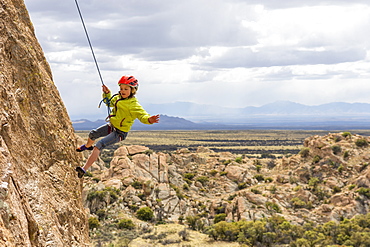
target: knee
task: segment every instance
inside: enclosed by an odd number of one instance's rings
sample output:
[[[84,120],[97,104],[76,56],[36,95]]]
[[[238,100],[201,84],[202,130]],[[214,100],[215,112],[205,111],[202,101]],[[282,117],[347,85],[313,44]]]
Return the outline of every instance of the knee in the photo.
[[[91,140],[94,140],[98,138],[96,137],[97,133],[95,129],[91,130],[88,136]]]

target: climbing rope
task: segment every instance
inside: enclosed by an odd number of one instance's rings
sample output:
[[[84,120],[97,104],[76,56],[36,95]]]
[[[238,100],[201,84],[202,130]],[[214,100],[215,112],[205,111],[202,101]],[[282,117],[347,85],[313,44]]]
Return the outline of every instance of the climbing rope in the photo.
[[[102,85],[105,85],[103,81],[103,80],[99,67],[91,42],[88,34],[80,8],[77,0],[75,0],[76,6],[82,23],[85,33],[88,43],[90,47],[91,52],[96,66]],[[110,99],[109,99],[106,97],[99,103],[98,108],[100,108],[101,104],[104,103],[107,105],[108,117],[110,114],[111,110],[109,106],[110,104]]]

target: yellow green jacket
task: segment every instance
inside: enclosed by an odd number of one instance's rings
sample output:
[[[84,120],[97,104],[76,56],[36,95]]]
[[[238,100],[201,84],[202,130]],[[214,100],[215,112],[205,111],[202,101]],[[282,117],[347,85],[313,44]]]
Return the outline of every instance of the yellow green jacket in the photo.
[[[123,98],[119,95],[116,95],[111,98],[111,93],[105,94],[103,92],[103,98],[111,99],[109,102],[109,107],[112,107],[112,112],[108,117],[112,126],[122,131],[126,132],[130,131],[135,119],[139,119],[142,123],[146,124],[150,124],[148,120],[150,116],[143,108],[135,97],[129,98]]]

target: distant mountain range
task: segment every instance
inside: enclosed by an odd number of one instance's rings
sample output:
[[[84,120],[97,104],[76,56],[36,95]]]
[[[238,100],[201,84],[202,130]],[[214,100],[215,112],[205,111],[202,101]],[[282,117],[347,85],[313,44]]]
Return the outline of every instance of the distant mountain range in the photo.
[[[222,115],[234,119],[242,119],[249,118],[249,116],[313,116],[355,116],[370,115],[370,104],[364,103],[345,103],[341,102],[331,103],[313,106],[310,106],[288,101],[276,101],[278,102],[271,103],[258,107],[250,106],[243,108],[238,108],[222,107],[211,105],[204,105],[187,102],[178,102],[166,104],[149,104],[144,107],[151,112],[156,112],[167,115],[188,118],[194,121],[204,119],[214,119],[216,120],[221,119]]]
[[[258,107],[232,108],[196,104],[187,102],[179,102],[167,104],[154,104],[144,105],[144,107],[149,113],[156,114],[161,114],[161,120],[159,124],[149,125],[142,124],[137,120],[132,129],[140,130],[153,129],[151,130],[196,129],[297,129],[366,129],[370,127],[370,104],[364,103],[345,103],[341,102],[331,103],[314,106],[310,106],[288,101],[279,101]],[[83,130],[95,128],[106,122],[103,120],[92,121],[88,120],[74,120],[73,125],[76,130]]]

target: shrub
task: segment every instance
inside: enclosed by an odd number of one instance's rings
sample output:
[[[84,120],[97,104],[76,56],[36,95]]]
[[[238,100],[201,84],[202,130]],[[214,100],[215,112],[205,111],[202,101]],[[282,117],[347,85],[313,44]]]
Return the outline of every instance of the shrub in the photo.
[[[302,208],[306,207],[306,203],[299,198],[297,197],[293,197],[295,198],[292,198],[290,202],[293,208]]]
[[[342,136],[346,138],[346,137],[350,137],[353,135],[349,132],[344,132],[343,131]]]
[[[355,143],[356,145],[356,146],[360,147],[364,147],[368,145],[368,142],[364,139],[358,139],[358,141],[357,139]]]
[[[196,180],[200,182],[203,186],[209,181],[209,178],[205,176],[201,176],[196,179]]]
[[[364,195],[365,197],[370,198],[370,190],[369,188],[365,188],[361,187],[358,191],[357,189],[357,193],[361,194],[359,195]]]
[[[338,172],[341,173],[343,172],[344,166],[341,164],[338,168]]]
[[[184,184],[183,184],[182,188],[183,186],[183,190],[187,190],[188,191],[190,189],[188,184],[186,183]]]
[[[257,194],[261,194],[263,193],[259,190],[255,188],[252,188],[251,191],[252,193]]]
[[[244,183],[239,183],[238,185],[238,189],[241,190],[246,188],[247,187],[247,183],[243,182]]]
[[[210,173],[213,177],[214,176],[219,172],[216,170],[211,170]]]
[[[214,221],[214,225],[215,224],[221,221],[225,221],[226,217],[226,214],[224,213],[219,214],[215,215]]]
[[[186,219],[185,219],[189,227],[193,230],[199,230],[203,228],[205,226],[203,225],[202,227],[202,222],[199,216],[187,216]]]
[[[316,177],[311,177],[308,182],[308,185],[313,188],[316,188],[317,186],[320,182],[320,180]]]
[[[104,209],[101,209],[97,210],[96,214],[98,217],[98,218],[102,220],[106,218],[108,214],[107,213]]]
[[[318,163],[321,159],[322,158],[318,155],[314,155],[316,156],[313,158],[313,163]]]
[[[349,157],[350,154],[348,150],[346,150],[343,154],[343,158],[345,158],[345,159]]]
[[[256,165],[256,171],[259,172],[261,171],[262,166],[260,165]]]
[[[136,189],[142,189],[143,184],[142,186],[142,182],[139,181],[135,181],[130,185]]]
[[[193,173],[185,173],[184,176],[184,178],[191,180],[195,177],[195,174]]]
[[[341,192],[341,188],[337,186],[334,186],[332,191],[334,195],[335,194]]]
[[[348,186],[348,189],[351,190],[355,188],[357,186],[353,184],[352,184]]]
[[[334,136],[334,141],[337,142],[341,141],[342,140],[341,136]]]
[[[227,166],[229,164],[233,161],[230,160],[225,160],[223,163],[223,165]]]
[[[119,190],[113,187],[107,187],[102,190],[91,190],[87,196],[87,200],[90,201],[96,199],[100,201],[102,201],[106,200],[106,199],[109,194],[109,202],[107,203],[112,203],[116,201],[117,200],[119,196],[118,197]]]
[[[265,203],[266,208],[271,211],[275,211],[276,213],[280,213],[282,212],[280,208],[276,203],[272,202],[269,202],[269,201]]]
[[[97,228],[100,227],[100,223],[98,219],[99,218],[93,217],[89,217],[88,222],[90,230],[91,229]]]
[[[257,174],[253,177],[256,179],[258,179],[256,180],[260,182],[264,180],[264,176],[261,174]]]
[[[136,213],[138,219],[146,221],[149,221],[153,219],[154,215],[153,210],[152,212],[151,208],[147,207],[143,207],[139,209]]]
[[[300,156],[301,154],[301,157],[308,157],[310,150],[310,148],[306,147],[305,147],[301,149],[299,153]]]
[[[341,153],[342,149],[341,150],[341,146],[337,145],[335,145],[331,147],[332,150],[335,155]]]
[[[222,172],[220,172],[220,176],[225,176],[229,173],[224,171]]]
[[[234,160],[238,163],[242,163],[243,159],[241,156],[239,157],[238,157]]]
[[[126,229],[130,230],[135,228],[135,225],[131,219],[121,219],[117,224],[118,229]]]
[[[229,195],[228,199],[226,200],[231,201],[238,195],[234,194],[233,195]]]
[[[268,177],[263,180],[267,183],[273,182],[273,178],[269,177]]]

